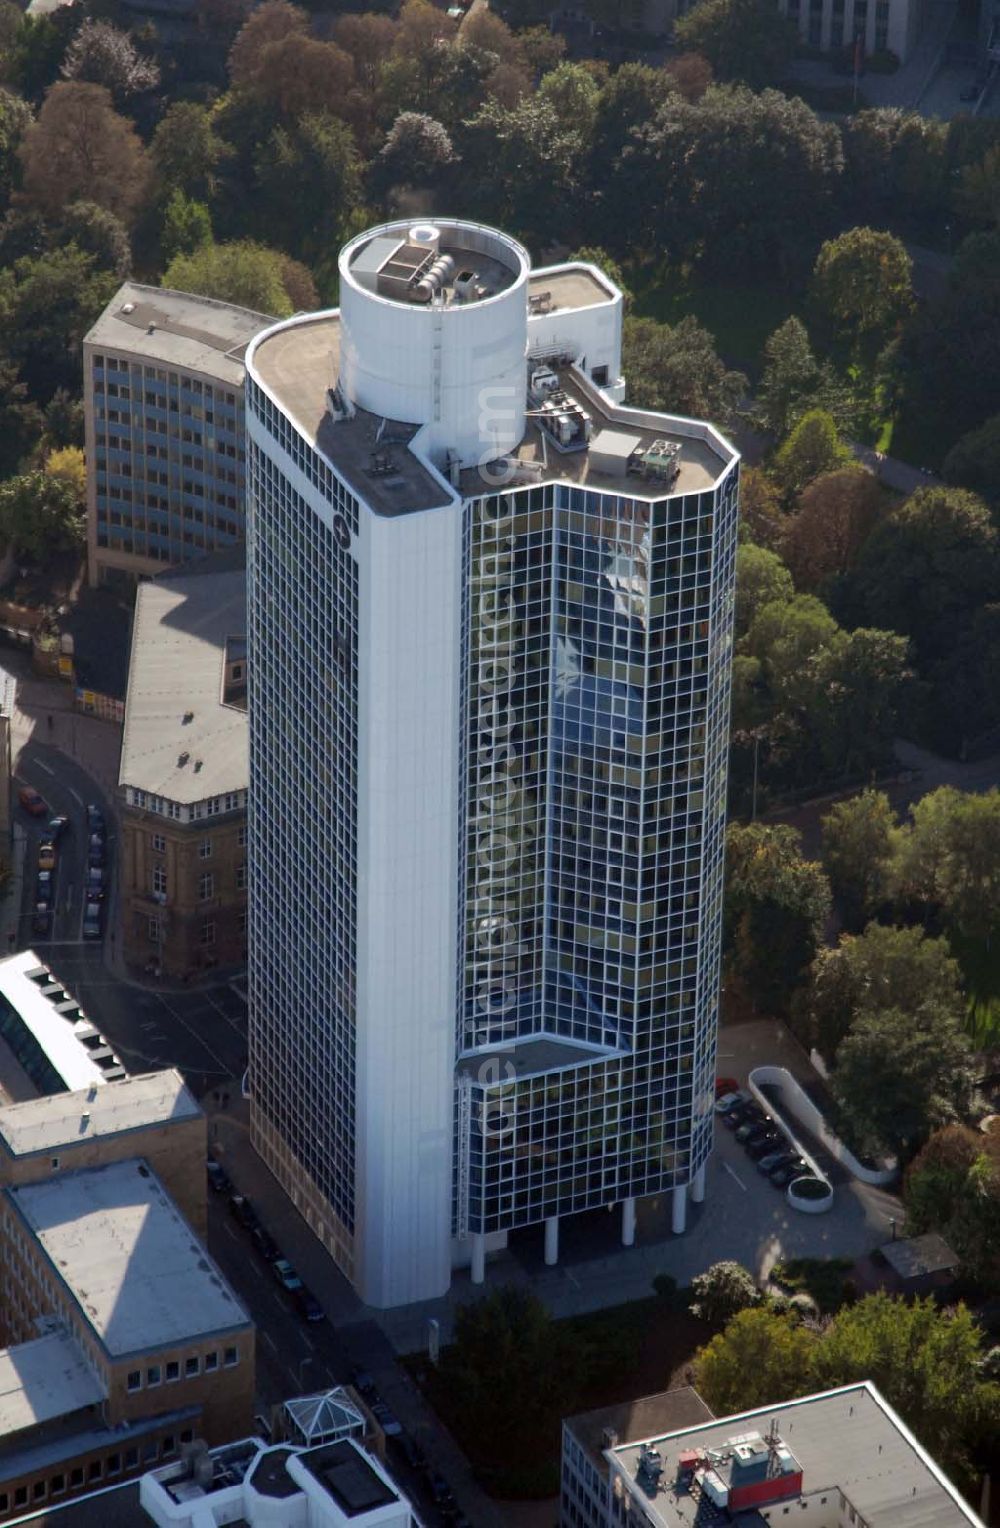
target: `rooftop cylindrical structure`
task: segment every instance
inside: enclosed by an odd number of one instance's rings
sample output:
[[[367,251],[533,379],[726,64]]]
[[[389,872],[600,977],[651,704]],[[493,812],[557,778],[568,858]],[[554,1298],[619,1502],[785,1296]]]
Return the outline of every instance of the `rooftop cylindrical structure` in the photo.
[[[340,387],[355,405],[392,420],[427,425],[426,452],[440,466],[449,458],[466,468],[504,455],[519,443],[524,433],[525,407],[529,256],[519,242],[496,230],[466,221],[440,220],[431,225],[397,221],[364,233],[347,245],[340,255],[341,301]]]

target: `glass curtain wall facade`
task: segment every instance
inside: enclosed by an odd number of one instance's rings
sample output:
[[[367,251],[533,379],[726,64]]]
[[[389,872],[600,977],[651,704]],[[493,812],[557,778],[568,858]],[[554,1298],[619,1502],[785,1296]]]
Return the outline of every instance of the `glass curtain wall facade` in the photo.
[[[555,484],[491,495],[466,504],[463,961],[459,990],[456,1233],[491,1233],[689,1182],[710,1152],[720,929],[737,475],[735,467],[716,490],[651,501]],[[603,1050],[588,1060],[571,1048],[520,1077],[505,1056],[543,1036]]]
[[[358,566],[346,547],[345,523],[357,528],[357,504],[313,451],[309,475],[327,491],[329,512],[324,518],[289,480],[310,449],[297,437],[295,462],[287,458],[287,473],[277,464],[292,434],[269,400],[250,382],[248,404],[275,442],[274,458],[249,440],[248,636],[254,660],[249,669],[252,778],[249,812],[251,859],[249,998],[253,1010],[249,1059],[254,1144],[346,1267],[350,1267],[355,1211],[355,1013],[357,850]]]

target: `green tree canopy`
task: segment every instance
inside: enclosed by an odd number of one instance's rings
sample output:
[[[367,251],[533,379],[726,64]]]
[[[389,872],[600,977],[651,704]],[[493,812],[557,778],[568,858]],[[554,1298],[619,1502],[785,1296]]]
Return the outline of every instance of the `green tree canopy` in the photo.
[[[629,380],[629,401],[636,407],[652,408],[725,424],[729,423],[748,384],[740,372],[728,370],[718,356],[710,333],[690,314],[672,326],[646,318],[626,318],[624,326],[624,368]]]
[[[972,491],[990,504],[995,516],[1000,508],[1000,414],[996,414],[976,429],[962,436],[944,459],[943,473],[948,483]]]
[[[161,195],[177,190],[194,199],[209,203],[215,195],[220,169],[232,152],[215,130],[211,112],[203,105],[190,101],[173,101],[157,124],[150,150]]]
[[[16,363],[33,399],[44,403],[60,386],[75,391],[79,388],[83,338],[119,286],[118,277],[111,271],[100,269],[94,256],[69,244],[41,255],[17,260],[13,269],[0,275],[0,333],[6,353]]]
[[[168,264],[178,255],[189,255],[212,242],[212,225],[208,209],[203,203],[190,199],[179,189],[174,188],[164,207],[160,243],[162,253]]]
[[[821,861],[829,879],[835,902],[845,928],[853,932],[859,931],[894,898],[898,879],[898,863],[902,833],[886,793],[869,789],[846,800],[835,803],[822,819]]]
[[[866,542],[858,562],[858,591],[872,622],[910,636],[921,664],[947,654],[971,609],[1000,597],[1000,542],[986,506],[973,495],[961,489],[932,487],[919,489],[881,520]]]
[[[0,538],[6,543],[12,543],[18,555],[40,561],[52,553],[84,546],[86,531],[86,519],[76,486],[64,477],[40,471],[33,471],[0,483]]]
[[[901,241],[893,235],[868,228],[854,228],[823,244],[817,257],[813,283],[813,298],[835,334],[848,341],[852,348],[870,343],[878,350],[913,305],[912,262]]]
[[[961,1260],[963,1274],[991,1293],[1000,1289],[1000,1147],[994,1138],[956,1123],[935,1132],[910,1165],[903,1180],[908,1233],[939,1232]]]
[[[905,1160],[914,1153],[934,1129],[965,1114],[972,1094],[971,1046],[963,1027],[965,1014],[956,1015],[953,1005],[923,995],[912,1008],[862,1006],[839,1049],[831,1084],[842,1131],[854,1148],[870,1155],[887,1150]]]
[[[737,638],[744,636],[750,628],[758,611],[772,602],[780,604],[788,601],[795,595],[791,575],[779,556],[751,542],[744,542],[738,547],[736,563],[735,628]]]
[[[901,866],[905,891],[937,909],[946,926],[964,939],[986,942],[1000,929],[1000,791],[995,787],[984,793],[962,792],[952,787],[942,787],[922,797],[913,808],[913,829],[904,843]]]
[[[712,1325],[722,1326],[740,1311],[761,1304],[761,1295],[753,1275],[740,1263],[730,1260],[717,1262],[693,1279],[691,1285],[692,1298],[690,1308],[693,1314]]]
[[[800,318],[793,315],[777,328],[765,343],[763,372],[756,396],[757,411],[764,428],[784,439],[805,412],[820,408],[839,418],[847,411],[847,393],[837,381],[828,363],[819,363],[814,355],[807,331]]]
[[[962,1305],[942,1312],[932,1298],[912,1302],[876,1293],[839,1312],[815,1352],[815,1375],[822,1388],[871,1380],[931,1454],[946,1470],[962,1472],[968,1462],[968,1440],[977,1433],[987,1393],[980,1379],[981,1332],[970,1312]]]
[[[162,282],[165,287],[191,292],[240,305],[257,312],[281,317],[290,315],[296,307],[288,288],[288,257],[249,240],[231,243],[205,245],[190,254],[176,256],[165,271]]]
[[[20,184],[21,168],[18,150],[25,134],[32,121],[32,112],[27,102],[10,90],[0,88],[0,210],[6,209],[12,190]]]
[[[807,984],[796,1003],[795,1022],[797,1032],[807,1045],[815,1045],[828,1062],[835,1062],[842,1043],[865,1010],[916,1010],[925,997],[949,1013],[959,1025],[965,1012],[959,969],[945,939],[928,937],[920,928],[889,927],[871,923],[860,936],[844,935],[837,946],[819,951]]]
[[[700,54],[708,61],[716,77],[724,81],[741,81],[756,89],[782,81],[791,61],[795,45],[795,28],[770,0],[699,0],[686,14],[679,16],[675,25],[676,39],[681,48]]]
[[[853,461],[850,451],[840,440],[835,421],[829,413],[821,409],[812,409],[801,416],[777,452],[773,464],[773,476],[788,495],[794,498],[809,484],[819,477],[851,465]]]
[[[59,222],[59,240],[73,244],[84,253],[93,256],[97,268],[109,271],[122,280],[130,273],[132,262],[132,253],[128,232],[121,220],[105,208],[93,203],[80,201],[69,204]]]
[[[818,1337],[794,1316],[778,1314],[765,1306],[741,1311],[699,1352],[695,1361],[695,1386],[716,1415],[724,1416],[772,1403],[776,1395],[789,1400],[814,1391],[814,1366]]]
[[[731,824],[727,836],[727,872],[724,911],[724,946],[729,967],[755,1004],[768,1012],[786,1013],[792,995],[817,953],[830,909],[830,890],[820,865],[802,858],[800,836],[792,827]]]

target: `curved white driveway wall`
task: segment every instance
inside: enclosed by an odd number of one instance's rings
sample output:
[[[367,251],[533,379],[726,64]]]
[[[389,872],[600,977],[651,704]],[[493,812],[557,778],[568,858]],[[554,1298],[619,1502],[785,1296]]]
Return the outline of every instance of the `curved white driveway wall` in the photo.
[[[882,1186],[893,1182],[897,1174],[897,1165],[893,1163],[882,1169],[865,1168],[829,1127],[823,1115],[798,1082],[786,1068],[775,1066],[762,1066],[754,1069],[748,1079],[752,1090],[766,1108],[771,1109],[771,1102],[758,1091],[763,1085],[775,1085],[781,1088],[786,1112],[812,1133],[835,1158],[858,1180],[874,1186]]]
[[[475,224],[438,220],[442,251],[448,249],[455,230],[464,250],[477,242],[484,254],[508,266],[514,274],[511,285],[491,298],[443,307],[387,298],[361,286],[352,273],[352,260],[373,238],[390,234],[405,237],[412,224],[400,221],[367,231],[345,247],[339,260],[341,317],[340,383],[343,393],[356,405],[389,419],[428,426],[421,443],[423,451],[440,467],[447,450],[456,451],[464,468],[513,450],[524,436],[529,256],[515,239]]]

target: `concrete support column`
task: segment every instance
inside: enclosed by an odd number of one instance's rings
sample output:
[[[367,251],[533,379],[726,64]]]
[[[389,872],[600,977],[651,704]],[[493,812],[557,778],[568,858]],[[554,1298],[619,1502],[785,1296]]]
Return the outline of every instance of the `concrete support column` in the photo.
[[[622,1201],[622,1228],[621,1237],[623,1246],[629,1247],[634,1246],[636,1226],[636,1206],[634,1198],[628,1198]]]
[[[696,1173],[691,1184],[691,1199],[693,1203],[699,1203],[703,1202],[705,1194],[706,1170],[706,1166],[703,1164]]]
[[[545,1220],[544,1261],[546,1266],[555,1266],[558,1262],[559,1234],[559,1220],[556,1215]]]
[[[673,1190],[672,1209],[672,1229],[675,1234],[682,1234],[686,1227],[686,1213],[687,1191],[686,1185],[679,1185]]]
[[[473,1233],[471,1237],[471,1283],[478,1285],[483,1284],[485,1275],[485,1235],[481,1233]]]

